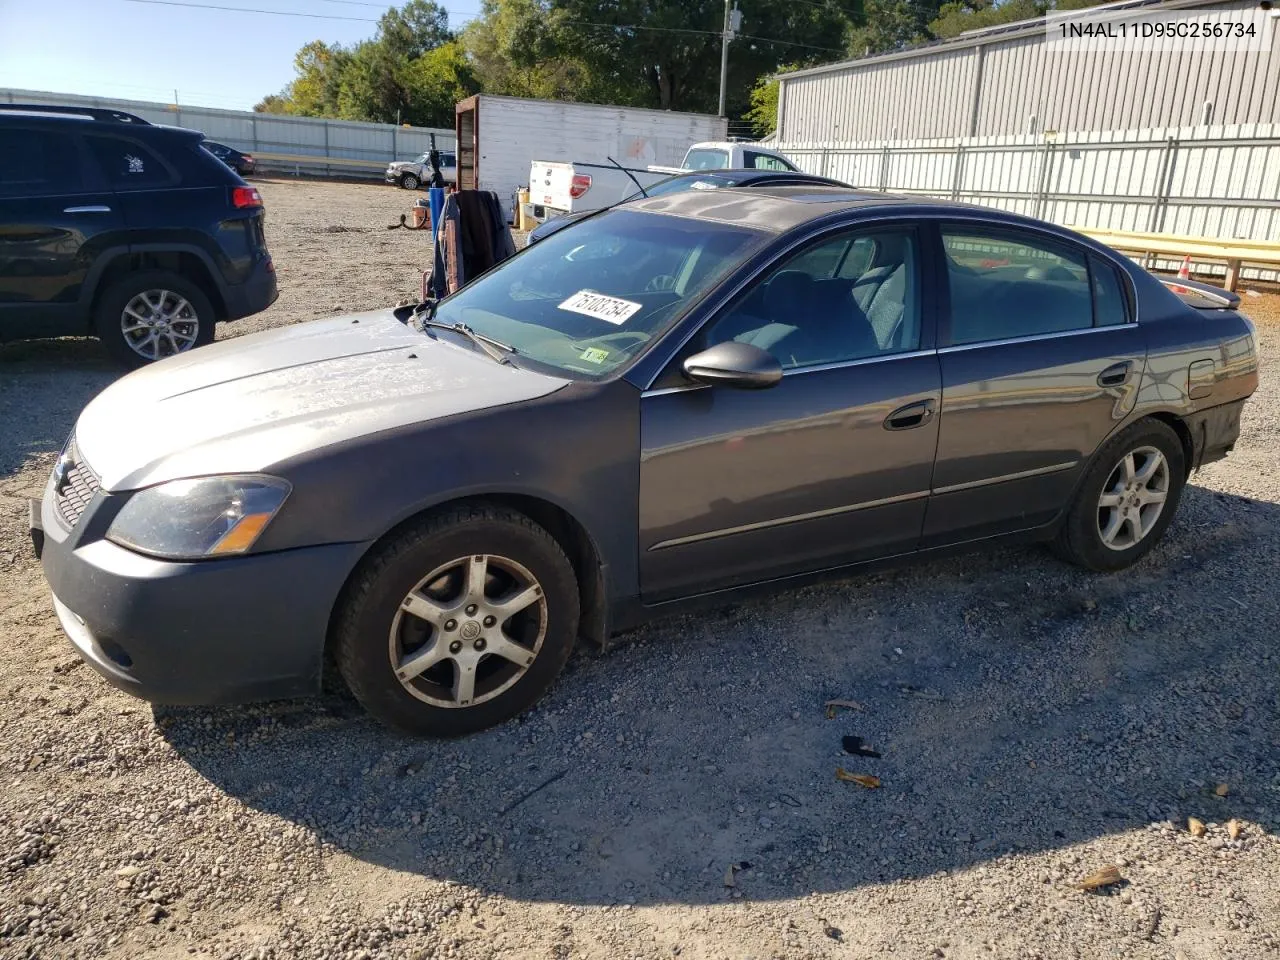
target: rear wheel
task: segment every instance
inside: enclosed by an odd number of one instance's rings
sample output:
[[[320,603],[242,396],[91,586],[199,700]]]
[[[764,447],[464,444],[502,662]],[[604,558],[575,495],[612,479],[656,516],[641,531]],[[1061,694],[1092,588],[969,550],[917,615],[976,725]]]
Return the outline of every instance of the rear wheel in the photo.
[[[420,185],[420,180],[415,174],[406,174],[401,175],[400,182],[400,186],[405,189],[412,190],[416,190]]]
[[[166,271],[150,270],[129,274],[106,289],[98,301],[94,319],[95,332],[116,363],[131,369],[213,342],[215,319],[213,307],[208,298],[198,286],[180,275]]]
[[[557,542],[546,531],[516,511],[471,506],[430,517],[389,540],[366,560],[342,599],[334,634],[338,667],[353,694],[372,715],[392,726],[417,735],[456,736],[493,726],[527,709],[549,688],[562,669],[573,646],[578,626],[578,591],[573,569]]]
[[[1170,427],[1157,420],[1143,420],[1122,431],[1099,452],[1083,481],[1054,546],[1056,553],[1081,566],[1098,571],[1119,570],[1136,562],[1157,544],[1174,517],[1185,482],[1185,457],[1180,439]]]

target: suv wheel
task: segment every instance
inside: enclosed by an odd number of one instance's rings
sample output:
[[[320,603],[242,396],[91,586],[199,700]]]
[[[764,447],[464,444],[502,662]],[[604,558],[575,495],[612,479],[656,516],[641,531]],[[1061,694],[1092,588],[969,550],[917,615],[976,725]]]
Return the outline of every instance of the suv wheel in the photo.
[[[399,183],[402,188],[410,190],[416,190],[420,185],[420,180],[415,174],[406,173],[401,176]]]
[[[1173,520],[1185,482],[1186,472],[1182,443],[1171,428],[1158,420],[1143,420],[1128,427],[1103,447],[1089,468],[1054,545],[1055,552],[1071,562],[1096,571],[1112,571],[1131,566],[1153,548]]]
[[[333,637],[338,668],[352,693],[373,716],[392,726],[417,735],[459,736],[503,722],[533,705],[551,685],[565,665],[577,635],[579,599],[575,572],[552,535],[518,512],[490,507],[461,507],[415,523],[373,552],[350,582],[339,605]]]
[[[114,361],[132,369],[210,343],[214,337],[214,310],[207,296],[193,283],[178,274],[156,270],[134,273],[112,284],[99,299],[94,318],[95,331]]]

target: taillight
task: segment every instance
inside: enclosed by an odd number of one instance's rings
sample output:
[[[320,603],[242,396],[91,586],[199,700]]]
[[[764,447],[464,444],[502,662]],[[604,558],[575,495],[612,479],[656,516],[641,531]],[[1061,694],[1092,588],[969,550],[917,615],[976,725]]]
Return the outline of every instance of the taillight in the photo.
[[[238,209],[258,207],[262,207],[263,203],[258,190],[254,187],[245,186],[232,188],[232,205]]]
[[[590,188],[592,184],[592,176],[585,174],[573,174],[570,190],[570,194],[571,198],[576,199],[582,197]]]

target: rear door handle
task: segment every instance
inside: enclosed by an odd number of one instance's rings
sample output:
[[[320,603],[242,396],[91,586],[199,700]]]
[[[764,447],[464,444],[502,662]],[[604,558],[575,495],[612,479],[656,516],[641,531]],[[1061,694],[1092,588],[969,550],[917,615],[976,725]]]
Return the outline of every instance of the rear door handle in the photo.
[[[888,430],[905,430],[922,426],[930,421],[934,415],[935,405],[933,399],[925,399],[901,407],[893,411],[884,421],[884,428]]]
[[[82,206],[75,206],[64,208],[63,213],[68,214],[99,213],[108,213],[112,212],[111,207],[104,205],[86,205]]]
[[[1131,361],[1124,361],[1110,366],[1100,373],[1097,378],[1098,385],[1102,387],[1112,387],[1124,384],[1128,377],[1131,366]]]

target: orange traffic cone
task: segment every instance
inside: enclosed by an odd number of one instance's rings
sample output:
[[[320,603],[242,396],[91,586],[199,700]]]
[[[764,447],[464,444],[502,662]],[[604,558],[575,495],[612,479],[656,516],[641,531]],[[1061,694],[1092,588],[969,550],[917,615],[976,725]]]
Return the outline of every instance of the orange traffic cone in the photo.
[[[1177,274],[1178,279],[1190,280],[1190,271],[1191,257],[1186,255],[1180,268]],[[1173,286],[1173,291],[1177,293],[1188,293],[1187,288],[1180,286]]]

